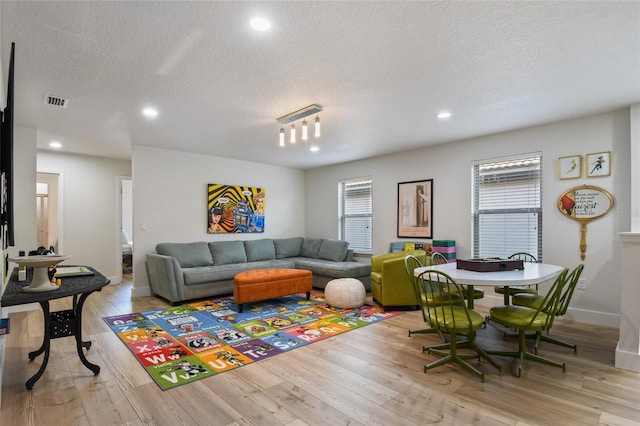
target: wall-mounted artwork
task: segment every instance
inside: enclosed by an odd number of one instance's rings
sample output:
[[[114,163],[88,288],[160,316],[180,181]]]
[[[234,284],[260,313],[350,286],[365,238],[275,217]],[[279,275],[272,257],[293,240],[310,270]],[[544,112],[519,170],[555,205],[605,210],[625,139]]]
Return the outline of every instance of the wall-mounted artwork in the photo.
[[[558,160],[558,175],[559,179],[573,179],[580,178],[582,173],[582,159],[581,155],[574,155],[570,156],[560,157]]]
[[[611,157],[610,152],[601,152],[597,153],[586,154],[586,172],[587,177],[591,177],[608,176],[611,174]]]
[[[234,186],[222,184],[208,184],[207,209],[207,233],[213,234],[224,233],[264,233],[265,219],[265,188],[259,188],[243,186]]]
[[[614,203],[612,195],[604,189],[599,187],[588,185],[584,185],[571,188],[561,194],[557,202],[557,206],[560,212],[566,217],[580,223],[581,229],[580,255],[582,260],[585,260],[587,245],[586,241],[587,225],[590,221],[606,216],[612,210]]]
[[[398,183],[398,219],[397,236],[400,238],[432,238],[433,196],[433,179],[419,181],[405,182]]]

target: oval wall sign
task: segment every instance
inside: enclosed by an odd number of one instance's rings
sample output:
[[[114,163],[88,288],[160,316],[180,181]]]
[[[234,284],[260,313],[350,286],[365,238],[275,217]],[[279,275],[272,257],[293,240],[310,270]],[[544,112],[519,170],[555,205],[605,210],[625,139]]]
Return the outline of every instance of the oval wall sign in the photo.
[[[613,208],[614,202],[613,198],[609,192],[599,187],[587,185],[574,187],[562,193],[558,199],[557,206],[561,213],[566,217],[580,222],[581,228],[581,241],[580,245],[581,259],[584,260],[586,251],[586,226],[588,222],[604,216]]]

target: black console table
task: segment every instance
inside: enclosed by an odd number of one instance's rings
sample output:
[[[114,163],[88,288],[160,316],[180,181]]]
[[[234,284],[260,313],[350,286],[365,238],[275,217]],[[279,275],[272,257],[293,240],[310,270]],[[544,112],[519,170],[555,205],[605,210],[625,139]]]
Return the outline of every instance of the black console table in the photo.
[[[87,297],[92,293],[100,290],[109,283],[109,279],[91,267],[85,267],[93,272],[93,275],[89,275],[61,278],[61,286],[57,289],[51,291],[37,292],[23,292],[22,288],[29,285],[33,276],[33,268],[27,268],[27,281],[18,281],[18,268],[14,269],[6,288],[0,300],[0,305],[4,307],[35,303],[39,303],[42,309],[44,318],[44,338],[40,348],[28,354],[29,360],[33,361],[38,355],[44,353],[43,363],[37,373],[26,381],[26,389],[31,390],[36,381],[42,376],[47,365],[50,352],[50,340],[62,337],[75,336],[78,355],[82,363],[96,375],[100,373],[100,367],[87,361],[82,348],[90,349],[91,341],[82,341],[81,331],[82,319],[82,308]],[[50,312],[48,301],[73,296],[72,309]]]

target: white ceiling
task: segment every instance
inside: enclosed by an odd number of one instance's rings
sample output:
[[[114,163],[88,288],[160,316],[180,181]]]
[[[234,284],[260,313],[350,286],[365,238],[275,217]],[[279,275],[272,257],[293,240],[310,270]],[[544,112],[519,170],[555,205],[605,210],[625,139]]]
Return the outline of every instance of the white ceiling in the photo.
[[[362,2],[140,2],[0,2],[0,6],[3,73],[6,81],[10,42],[16,42],[15,124],[38,129],[38,148],[47,149],[52,138],[63,142],[63,151],[130,159],[132,143],[305,169],[541,124],[615,109],[640,102],[640,2]],[[279,149],[277,117],[314,103],[324,106],[319,153],[309,153],[310,141]],[[249,19],[260,14],[272,22],[271,32],[257,33],[248,26]],[[45,94],[70,99],[67,109],[44,105]],[[160,115],[152,122],[139,114],[146,105],[156,106]],[[441,122],[435,115],[442,110],[452,111],[452,118]]]

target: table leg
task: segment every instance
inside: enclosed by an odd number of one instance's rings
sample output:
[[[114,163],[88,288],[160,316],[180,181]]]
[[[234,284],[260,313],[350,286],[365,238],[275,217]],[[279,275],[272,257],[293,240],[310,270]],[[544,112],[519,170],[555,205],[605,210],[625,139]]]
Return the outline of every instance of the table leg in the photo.
[[[30,391],[43,374],[47,366],[50,352],[50,340],[53,338],[64,337],[73,335],[75,338],[78,355],[82,363],[96,375],[100,373],[100,367],[88,361],[83,352],[83,348],[91,349],[91,341],[82,341],[82,310],[85,300],[93,292],[83,293],[78,299],[74,296],[72,311],[60,311],[52,313],[56,316],[56,328],[60,323],[59,319],[64,319],[67,326],[64,330],[56,330],[52,337],[52,314],[49,307],[49,301],[39,302],[42,308],[44,319],[44,335],[43,342],[40,348],[28,354],[29,360],[32,361],[43,352],[44,354],[43,362],[39,369],[26,383],[26,388]]]
[[[469,310],[474,308],[474,289],[473,285],[467,285],[467,302]]]
[[[509,286],[504,286],[503,288],[504,292],[503,296],[504,300],[504,305],[509,305],[510,303],[510,297],[509,290]]]
[[[75,337],[78,355],[82,363],[96,375],[100,373],[100,366],[94,364],[88,361],[83,352],[83,348],[90,349],[91,345],[90,341],[82,342],[82,335],[81,331],[82,327],[82,310],[84,303],[86,299],[91,293],[83,293],[80,297],[76,306],[75,305],[77,326],[76,327]]]
[[[42,307],[44,318],[44,332],[43,343],[39,349],[28,354],[29,360],[32,361],[40,354],[44,352],[44,356],[42,364],[39,369],[31,378],[27,380],[26,385],[27,390],[31,390],[36,381],[37,382],[44,372],[48,363],[50,351],[50,320],[49,301],[44,301],[39,303]]]

